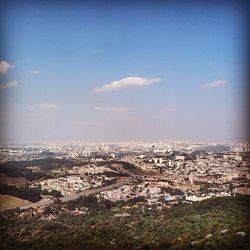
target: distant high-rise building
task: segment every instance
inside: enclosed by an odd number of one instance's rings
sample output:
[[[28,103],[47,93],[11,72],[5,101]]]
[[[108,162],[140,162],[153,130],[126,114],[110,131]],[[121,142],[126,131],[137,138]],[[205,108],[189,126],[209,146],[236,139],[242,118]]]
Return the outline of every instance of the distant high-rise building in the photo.
[[[174,159],[179,160],[185,160],[185,156],[178,155],[174,157],[176,158]]]
[[[171,160],[168,161],[168,166],[171,167],[173,166],[173,161]]]
[[[191,175],[189,176],[189,180],[192,186],[193,185],[195,184],[195,179],[193,175]]]

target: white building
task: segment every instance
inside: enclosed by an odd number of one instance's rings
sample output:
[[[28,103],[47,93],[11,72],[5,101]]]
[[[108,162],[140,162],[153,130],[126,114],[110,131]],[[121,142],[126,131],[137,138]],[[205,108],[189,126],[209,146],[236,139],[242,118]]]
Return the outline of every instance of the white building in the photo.
[[[178,155],[180,156],[175,156],[175,159],[178,160],[185,160],[185,156]]]

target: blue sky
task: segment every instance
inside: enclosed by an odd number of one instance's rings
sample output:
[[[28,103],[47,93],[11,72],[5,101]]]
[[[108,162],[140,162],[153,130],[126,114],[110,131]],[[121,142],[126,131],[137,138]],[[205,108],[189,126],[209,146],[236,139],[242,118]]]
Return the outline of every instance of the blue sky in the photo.
[[[86,5],[70,4],[66,6],[57,4],[49,5],[24,4],[19,6],[11,5],[4,11],[4,40],[5,56],[0,59],[9,65],[0,64],[0,69],[5,67],[1,74],[0,94],[5,103],[1,109],[1,125],[5,130],[6,140],[23,142],[28,141],[50,141],[97,140],[113,141],[147,139],[209,140],[224,141],[241,139],[244,120],[243,100],[244,96],[244,48],[245,44],[244,21],[240,9],[231,4],[205,6],[185,5],[171,3],[167,4],[134,4]]]

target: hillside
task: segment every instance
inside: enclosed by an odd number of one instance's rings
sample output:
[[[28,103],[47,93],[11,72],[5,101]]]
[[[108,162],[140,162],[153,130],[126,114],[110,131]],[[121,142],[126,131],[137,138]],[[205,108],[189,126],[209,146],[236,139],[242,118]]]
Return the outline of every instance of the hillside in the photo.
[[[46,209],[41,213],[35,214],[26,212],[26,216],[22,219],[17,215],[19,211],[7,211],[1,214],[1,219],[2,223],[1,230],[1,240],[0,247],[3,249],[62,249],[250,249],[249,237],[250,232],[248,208],[250,204],[250,196],[234,197],[217,198],[189,204],[180,204],[170,209],[164,209],[160,210],[156,208],[146,206],[142,201],[135,203],[115,203],[111,204],[104,201],[100,204],[95,198],[82,199],[66,205],[58,204]],[[78,211],[86,211],[79,214]]]
[[[23,199],[18,198],[13,196],[7,195],[1,195],[0,193],[0,210],[2,210],[14,208],[18,206],[21,206],[30,204],[31,202],[28,201]]]

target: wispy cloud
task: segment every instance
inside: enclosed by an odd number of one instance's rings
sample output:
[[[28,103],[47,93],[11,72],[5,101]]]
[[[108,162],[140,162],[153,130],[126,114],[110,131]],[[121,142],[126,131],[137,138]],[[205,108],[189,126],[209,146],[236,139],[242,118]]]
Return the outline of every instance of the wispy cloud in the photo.
[[[0,84],[0,91],[2,89],[13,88],[17,86],[18,81],[16,80],[3,84]]]
[[[5,74],[11,67],[11,66],[8,62],[4,61],[0,61],[0,74]]]
[[[128,111],[128,109],[124,107],[120,107],[104,106],[99,106],[95,107],[95,110],[103,112],[124,112]]]
[[[68,124],[76,126],[87,126],[91,127],[99,125],[97,124],[99,123],[89,122],[78,121],[72,120],[74,121],[71,120],[67,122]]]
[[[39,74],[42,73],[38,70],[33,70],[32,69],[31,74]]]
[[[217,80],[212,82],[211,82],[202,86],[203,91],[204,90],[207,90],[217,88],[224,87],[227,83],[227,81],[225,80]]]
[[[158,82],[162,80],[159,78],[154,78],[148,79],[150,78],[136,77],[128,77],[120,80],[114,81],[110,83],[106,84],[99,88],[94,89],[93,92],[98,93],[106,92],[111,91],[120,90],[125,88],[140,87],[144,87]]]
[[[172,112],[176,110],[176,108],[172,106],[168,106],[163,108],[162,107],[162,112],[165,113],[167,113]]]
[[[61,106],[56,104],[50,103],[43,103],[39,105],[41,106],[40,107],[43,109],[57,110],[61,108]]]
[[[28,105],[26,108],[30,110],[34,110],[36,108],[35,105]]]
[[[104,50],[100,49],[96,49],[98,50],[95,50],[95,54],[100,54],[104,53]]]
[[[141,120],[137,117],[133,116],[116,116],[112,117],[113,120],[126,121],[137,121]]]

